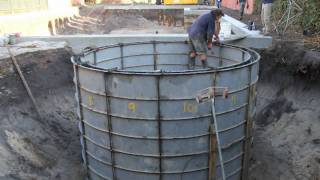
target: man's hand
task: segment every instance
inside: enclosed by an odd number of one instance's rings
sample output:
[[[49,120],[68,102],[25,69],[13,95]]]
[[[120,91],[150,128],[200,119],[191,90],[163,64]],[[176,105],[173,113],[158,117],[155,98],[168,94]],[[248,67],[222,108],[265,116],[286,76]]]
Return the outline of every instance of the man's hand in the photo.
[[[215,35],[215,38],[214,38],[217,44],[220,44],[220,39],[218,35]]]
[[[208,42],[207,46],[209,50],[210,49],[212,48],[212,42]]]
[[[219,35],[216,34],[214,38],[216,41],[216,42],[220,43],[220,40]]]

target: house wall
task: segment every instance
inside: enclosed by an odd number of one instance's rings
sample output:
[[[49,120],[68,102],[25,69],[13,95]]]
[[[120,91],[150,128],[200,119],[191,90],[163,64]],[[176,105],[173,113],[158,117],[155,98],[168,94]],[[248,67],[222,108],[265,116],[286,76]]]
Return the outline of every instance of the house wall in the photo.
[[[222,6],[228,8],[233,9],[235,10],[240,9],[240,4],[237,4],[237,0],[222,0]],[[247,0],[247,3],[245,7],[245,14],[252,14],[254,12],[255,0]]]
[[[80,13],[77,7],[72,7],[71,1],[61,0],[4,0],[0,0],[0,7],[2,7],[2,14],[0,14],[0,34],[7,34],[19,32],[24,36],[27,35],[49,35],[51,34],[49,26],[56,27],[62,24],[69,18]]]

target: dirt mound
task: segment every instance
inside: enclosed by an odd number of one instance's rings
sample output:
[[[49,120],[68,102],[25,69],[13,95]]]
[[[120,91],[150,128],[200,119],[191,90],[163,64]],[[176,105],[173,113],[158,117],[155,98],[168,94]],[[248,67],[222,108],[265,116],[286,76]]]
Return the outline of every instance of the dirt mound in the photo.
[[[66,179],[75,180],[82,179],[84,172],[81,165],[79,135],[77,127],[77,119],[75,115],[74,90],[72,81],[73,73],[70,57],[69,49],[64,48],[53,50],[44,50],[32,53],[25,53],[16,57],[26,78],[35,96],[43,118],[38,119],[25,90],[11,63],[10,59],[2,59],[0,62],[1,71],[0,90],[0,159],[0,179],[21,179],[25,180],[34,179]]]
[[[261,52],[261,54],[265,57],[261,64],[261,69],[263,69],[261,76],[262,81],[263,80],[271,77],[266,74],[276,71],[286,72],[294,76],[302,78],[303,80],[312,81],[319,81],[320,73],[320,52],[316,51],[308,50],[303,47],[303,44],[296,43],[291,41],[282,41],[275,43],[275,45],[269,49]]]
[[[180,22],[180,26],[171,26],[171,27],[159,24],[159,12],[154,12],[150,11],[149,13],[141,10],[132,11],[120,10],[105,10],[103,5],[98,5],[93,7],[80,7],[80,16],[75,16],[71,18],[66,20],[63,26],[57,28],[57,34],[62,34],[66,35],[75,34],[98,34],[121,33],[119,34],[138,33],[185,33],[186,31],[183,26]],[[174,15],[169,13],[166,17],[168,19],[169,15],[174,22],[169,21],[173,24],[172,25],[177,23],[173,17],[180,16],[180,21],[183,19],[183,14],[179,15],[174,13]]]
[[[257,111],[254,136],[252,165],[251,170],[251,180],[286,180],[290,179],[303,180],[316,180],[320,179],[320,163],[319,159],[320,155],[320,144],[319,146],[320,128],[320,98],[320,75],[319,71],[320,67],[320,53],[304,49],[302,45],[291,42],[276,42],[272,48],[265,50],[261,52],[262,59],[260,65],[260,77],[258,85],[258,90]]]

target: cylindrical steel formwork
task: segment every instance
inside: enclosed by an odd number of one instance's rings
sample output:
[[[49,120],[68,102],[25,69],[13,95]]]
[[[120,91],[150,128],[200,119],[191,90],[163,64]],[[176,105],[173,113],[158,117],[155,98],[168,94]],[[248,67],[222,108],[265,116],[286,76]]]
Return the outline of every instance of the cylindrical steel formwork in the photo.
[[[215,46],[209,53],[208,62],[208,68],[201,68],[201,64],[198,59],[194,70],[187,70],[189,46],[186,42],[151,42],[120,44],[85,51],[83,55],[73,59],[75,74],[76,93],[78,102],[78,114],[81,120],[80,125],[82,150],[84,162],[88,170],[89,179],[95,180],[106,179],[129,180],[207,180],[209,175],[209,164],[213,164],[216,168],[212,172],[218,179],[222,179],[218,155],[214,150],[210,151],[209,145],[214,136],[209,131],[209,127],[213,122],[210,102],[199,104],[195,101],[195,96],[198,91],[211,86],[227,87],[230,95],[225,99],[221,97],[216,97],[215,102],[216,114],[227,180],[236,180],[245,179],[247,173],[249,156],[252,118],[255,110],[255,89],[258,78],[258,67],[259,55],[252,50],[228,45]]]

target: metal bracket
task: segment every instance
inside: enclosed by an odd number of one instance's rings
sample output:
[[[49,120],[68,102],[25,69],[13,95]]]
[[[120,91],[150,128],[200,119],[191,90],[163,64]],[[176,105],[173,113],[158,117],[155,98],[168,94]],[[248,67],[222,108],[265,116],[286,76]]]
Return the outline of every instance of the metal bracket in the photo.
[[[208,101],[215,97],[220,96],[224,97],[222,98],[227,98],[228,96],[228,88],[226,87],[208,87],[208,88],[201,90],[197,93],[196,98],[197,103],[200,103]]]

